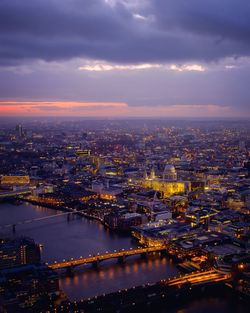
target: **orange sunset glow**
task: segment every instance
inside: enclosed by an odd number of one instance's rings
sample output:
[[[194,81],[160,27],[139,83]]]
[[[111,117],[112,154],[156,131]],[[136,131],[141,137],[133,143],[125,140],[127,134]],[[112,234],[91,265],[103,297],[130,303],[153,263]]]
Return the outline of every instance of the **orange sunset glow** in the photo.
[[[1,116],[42,116],[98,116],[107,115],[115,116],[121,114],[126,113],[127,105],[126,103],[112,102],[88,102],[66,101],[4,101],[0,101],[0,110]]]
[[[222,115],[226,117],[230,117],[237,116],[237,113],[229,107],[210,104],[205,105],[193,104],[160,105],[152,106],[141,105],[131,106],[123,102],[94,102],[72,101],[0,101],[0,112],[1,116],[57,116],[66,117],[64,116],[73,117],[141,117],[139,116],[148,117],[200,117],[205,115],[208,117],[214,117],[218,115]]]

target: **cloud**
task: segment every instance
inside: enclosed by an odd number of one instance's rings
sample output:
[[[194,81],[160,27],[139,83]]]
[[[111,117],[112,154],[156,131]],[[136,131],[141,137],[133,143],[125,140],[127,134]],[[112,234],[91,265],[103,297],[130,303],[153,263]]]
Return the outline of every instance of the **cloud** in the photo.
[[[229,57],[250,56],[250,2],[246,0],[187,0],[164,0],[132,1],[120,0],[113,1],[93,0],[0,0],[0,65],[4,66],[28,63],[32,60],[66,60],[79,57],[95,60],[104,60],[111,63],[116,63],[120,66],[128,64],[194,63],[207,62]]]
[[[238,118],[243,116],[233,108],[229,106],[223,106],[215,104],[185,104],[167,105],[163,105],[153,106],[155,105],[147,106],[137,106],[128,108],[127,112],[127,116],[136,117],[143,117],[180,118],[219,118],[217,117],[224,118]],[[248,113],[244,118],[249,118],[250,116]]]
[[[95,72],[110,71],[119,70],[117,71],[132,70],[143,70],[145,69],[160,68],[164,66],[160,64],[135,64],[123,65],[119,65],[107,63],[101,63],[95,62],[92,64],[90,64],[82,66],[78,68],[79,70]]]
[[[233,69],[238,68],[238,66],[231,64],[229,65],[225,65],[225,68],[228,69]]]
[[[136,19],[143,20],[147,20],[147,18],[146,17],[139,14],[133,14],[133,17]]]
[[[197,64],[186,64],[182,65],[170,64],[172,65],[164,64],[151,63],[135,64],[120,65],[104,62],[100,62],[96,61],[94,62],[89,62],[85,65],[79,67],[78,69],[81,71],[99,72],[116,71],[132,71],[137,70],[156,69],[160,69],[171,70],[180,72],[187,71],[194,71],[203,72],[205,71],[205,67],[201,65]]]
[[[171,70],[180,72],[187,71],[189,72],[190,71],[204,72],[205,71],[205,67],[201,65],[196,64],[184,65],[178,65],[174,64],[170,66],[170,68]]]
[[[56,111],[65,110],[65,108],[61,107],[62,106],[52,105],[38,105],[32,106],[31,104],[30,108],[33,110],[49,111]]]
[[[250,20],[249,22],[250,4],[248,0],[223,0],[219,1],[215,0],[188,0],[190,1],[182,0],[175,1],[167,0],[158,0],[156,1],[151,1],[152,9],[157,17],[157,24],[164,30],[167,28],[172,31],[177,30],[184,31],[187,33],[195,34],[213,38],[217,44],[219,49],[224,41],[234,41],[239,43],[248,44],[248,40],[250,33]]]

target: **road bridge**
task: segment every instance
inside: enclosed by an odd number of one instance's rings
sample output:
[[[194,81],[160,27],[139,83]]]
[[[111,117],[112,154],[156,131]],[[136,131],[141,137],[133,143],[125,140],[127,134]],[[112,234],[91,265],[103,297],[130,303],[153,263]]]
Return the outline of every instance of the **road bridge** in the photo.
[[[147,247],[131,248],[128,250],[124,250],[124,249],[117,251],[109,252],[107,251],[106,253],[102,254],[97,253],[97,255],[91,255],[88,257],[81,257],[76,259],[66,260],[59,262],[55,261],[55,262],[51,264],[47,264],[50,268],[55,270],[67,268],[73,268],[77,266],[88,264],[98,265],[99,263],[100,262],[105,260],[117,258],[119,262],[124,262],[126,258],[130,256],[137,255],[145,256],[150,253],[157,252],[162,252],[166,251],[166,246],[159,246],[157,247]]]

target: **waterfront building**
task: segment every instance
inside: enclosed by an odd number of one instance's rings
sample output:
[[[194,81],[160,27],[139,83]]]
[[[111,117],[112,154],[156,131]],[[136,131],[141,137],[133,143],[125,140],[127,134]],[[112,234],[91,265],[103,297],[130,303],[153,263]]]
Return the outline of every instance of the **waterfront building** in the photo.
[[[34,263],[40,263],[40,248],[33,240],[29,238],[23,237],[24,238],[10,239],[0,239],[0,269],[10,268],[16,266]]]
[[[30,183],[30,179],[28,175],[3,175],[1,178],[1,185],[9,185],[13,186],[14,185],[28,185]]]
[[[113,212],[104,216],[104,221],[107,226],[112,229],[125,230],[130,230],[132,227],[137,226],[142,224],[142,215],[138,213],[128,213],[122,214],[118,212]]]
[[[8,269],[1,270],[0,275],[0,309],[2,305],[4,312],[34,312],[34,307],[36,312],[44,312],[49,310],[50,306],[54,304],[59,295],[59,287],[58,276],[54,271],[43,265],[36,265],[32,264]]]

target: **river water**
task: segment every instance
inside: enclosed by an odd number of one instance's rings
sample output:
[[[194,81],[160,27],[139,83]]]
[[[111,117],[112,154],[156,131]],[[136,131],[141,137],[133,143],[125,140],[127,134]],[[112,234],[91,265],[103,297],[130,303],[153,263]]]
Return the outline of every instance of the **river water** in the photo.
[[[43,245],[42,252],[42,260],[46,262],[60,261],[64,259],[67,259],[121,249],[127,249],[137,246],[136,242],[126,235],[121,235],[110,231],[97,221],[89,220],[83,217],[76,216],[69,221],[67,220],[67,216],[52,217],[54,218],[34,222],[16,226],[16,232],[14,236],[24,235],[33,238],[38,243]],[[73,300],[97,295],[150,282],[154,282],[163,278],[173,276],[178,273],[176,267],[169,259],[159,257],[159,255],[155,255],[146,260],[141,259],[139,256],[129,257],[124,265],[118,264],[116,260],[110,260],[102,262],[98,271],[93,269],[91,265],[76,268],[74,276],[70,277],[64,275],[60,275],[60,286],[67,295]],[[0,205],[0,226],[18,222],[56,214],[57,211],[25,203],[18,206],[6,203]],[[13,236],[11,227],[6,229],[0,229],[0,232]]]
[[[121,249],[127,249],[131,247],[136,247],[137,243],[127,235],[122,235],[109,231],[102,225],[99,222],[76,216],[68,221],[65,215],[21,225],[17,225],[15,234],[12,233],[12,228],[0,228],[0,234],[4,234],[10,236],[19,236],[24,235],[32,238],[38,243],[43,245],[42,252],[42,260],[46,262],[61,261],[59,260],[67,259]],[[72,300],[77,300],[134,286],[150,282],[154,282],[178,274],[178,270],[171,260],[165,257],[161,257],[156,254],[145,260],[137,256],[131,257],[127,259],[125,264],[121,265],[115,260],[105,261],[101,263],[99,270],[93,269],[91,265],[86,265],[82,267],[76,268],[74,276],[70,277],[62,273],[60,276],[60,287],[68,296]],[[13,224],[22,221],[60,214],[60,212],[50,209],[25,203],[19,205],[15,205],[7,203],[0,203],[0,225]],[[218,307],[222,313],[228,312],[249,312],[242,303],[236,305],[232,311],[232,307],[226,299],[218,297],[193,301],[173,312],[192,313],[217,311]],[[202,311],[197,310],[202,306],[204,307]]]

